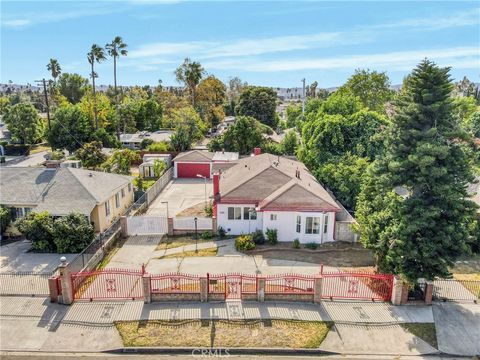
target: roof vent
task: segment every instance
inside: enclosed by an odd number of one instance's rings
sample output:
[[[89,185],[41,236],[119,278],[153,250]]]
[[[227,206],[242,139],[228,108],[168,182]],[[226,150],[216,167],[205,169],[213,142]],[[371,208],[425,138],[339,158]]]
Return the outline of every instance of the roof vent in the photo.
[[[93,177],[93,173],[90,172],[89,175],[89,177]]]

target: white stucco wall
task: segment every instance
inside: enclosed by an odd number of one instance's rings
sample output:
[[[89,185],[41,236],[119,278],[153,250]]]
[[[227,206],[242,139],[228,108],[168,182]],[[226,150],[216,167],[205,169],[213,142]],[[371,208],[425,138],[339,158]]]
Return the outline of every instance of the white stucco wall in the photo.
[[[257,212],[257,220],[250,220],[250,233],[260,228],[265,233],[267,228],[278,229],[278,241],[292,241],[297,238],[302,243],[315,242],[320,243],[333,241],[335,212],[330,212],[325,214],[320,212],[287,212],[283,211],[271,212]],[[249,234],[249,229],[248,220],[243,220],[243,209],[242,212],[242,220],[228,220],[228,207],[250,207],[254,204],[238,204],[233,205],[223,204],[218,204],[217,209],[217,217],[218,225],[224,228],[231,235]],[[320,234],[305,234],[306,217],[320,217]],[[300,233],[296,233],[296,223],[297,215],[301,216],[301,226]],[[323,235],[324,221],[324,216],[329,216],[327,233]],[[277,220],[271,220],[271,214],[277,214]]]

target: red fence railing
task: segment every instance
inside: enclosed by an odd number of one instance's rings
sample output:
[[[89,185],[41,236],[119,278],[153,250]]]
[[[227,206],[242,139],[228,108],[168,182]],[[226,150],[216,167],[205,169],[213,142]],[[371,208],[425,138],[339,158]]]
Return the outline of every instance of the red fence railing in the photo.
[[[387,275],[360,273],[326,273],[322,274],[323,279],[322,286],[322,298],[339,299],[377,300],[388,301],[391,299],[393,284],[393,275]]]
[[[314,294],[314,287],[315,277],[313,276],[293,274],[283,274],[279,275],[270,275],[265,278],[265,294]]]
[[[150,277],[151,285],[151,292],[154,294],[168,294],[181,293],[185,294],[194,293],[200,293],[200,276],[195,275],[171,273],[169,274],[153,275]]]

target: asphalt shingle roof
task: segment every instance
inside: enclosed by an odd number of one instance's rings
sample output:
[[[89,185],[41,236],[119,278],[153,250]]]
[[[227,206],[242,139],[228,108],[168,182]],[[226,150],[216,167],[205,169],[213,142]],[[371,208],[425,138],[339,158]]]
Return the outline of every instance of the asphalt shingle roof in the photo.
[[[214,153],[208,151],[198,150],[192,150],[190,151],[181,153],[174,158],[173,161],[176,162],[180,161],[183,162],[211,162],[214,155]]]

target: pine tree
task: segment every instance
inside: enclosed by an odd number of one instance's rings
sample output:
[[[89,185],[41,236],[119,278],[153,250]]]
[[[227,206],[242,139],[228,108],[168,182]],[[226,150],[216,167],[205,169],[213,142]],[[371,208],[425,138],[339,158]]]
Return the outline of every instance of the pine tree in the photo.
[[[369,170],[360,195],[357,216],[363,244],[375,252],[380,269],[400,275],[412,283],[419,278],[431,279],[450,276],[448,269],[458,256],[468,251],[467,243],[472,236],[470,228],[475,214],[475,204],[469,200],[467,185],[474,180],[471,161],[465,150],[465,142],[468,137],[461,129],[458,121],[452,114],[453,106],[450,96],[453,87],[449,77],[449,68],[440,68],[430,61],[424,60],[416,67],[408,78],[396,104],[397,110],[387,140],[386,156],[376,161]]]

